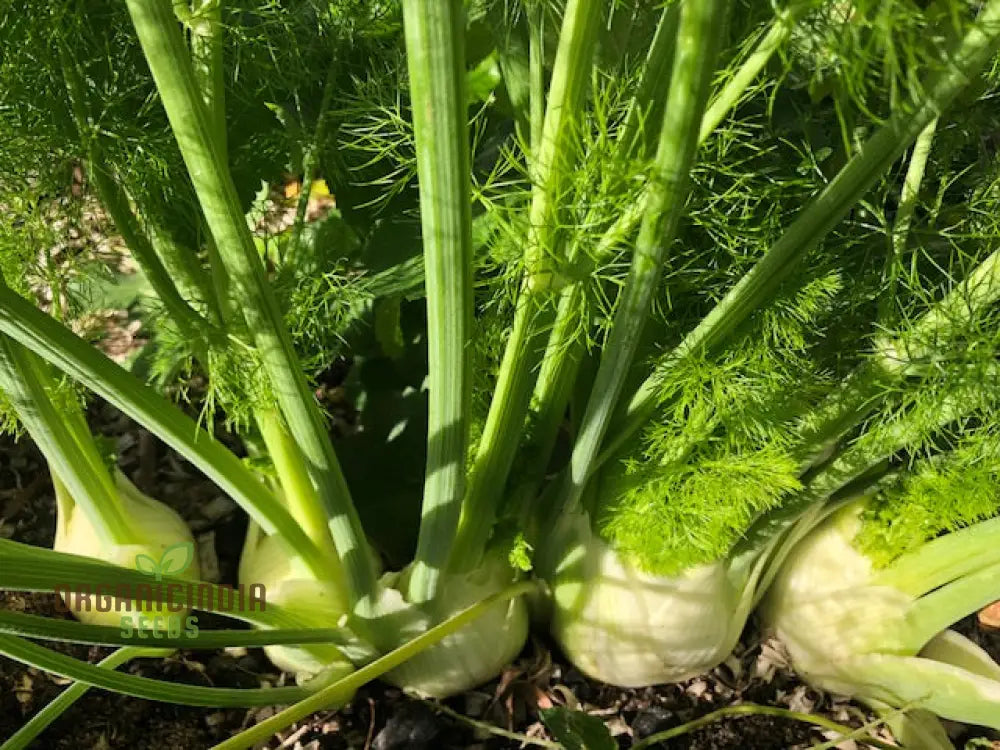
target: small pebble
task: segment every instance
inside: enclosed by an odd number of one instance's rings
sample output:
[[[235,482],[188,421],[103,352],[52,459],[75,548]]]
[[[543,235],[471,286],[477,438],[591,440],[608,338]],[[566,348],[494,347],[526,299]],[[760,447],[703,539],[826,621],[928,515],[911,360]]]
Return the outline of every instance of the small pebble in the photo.
[[[669,728],[675,723],[672,713],[663,707],[654,705],[642,710],[636,717],[632,723],[632,731],[635,738],[639,739],[644,738]]]
[[[429,707],[422,703],[403,703],[396,708],[384,727],[376,736],[372,745],[373,750],[421,750],[428,748],[439,732],[437,717]]]

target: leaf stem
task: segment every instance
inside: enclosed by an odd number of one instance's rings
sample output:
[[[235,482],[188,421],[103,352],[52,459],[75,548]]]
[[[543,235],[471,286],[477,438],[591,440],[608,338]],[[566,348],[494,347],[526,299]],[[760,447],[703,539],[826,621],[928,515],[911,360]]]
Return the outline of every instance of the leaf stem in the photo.
[[[327,520],[315,487],[310,481],[305,461],[297,445],[292,438],[280,414],[273,410],[257,410],[254,415],[258,428],[278,477],[286,507],[294,520],[319,549],[327,554],[331,568],[329,574],[333,579],[342,578],[343,574],[327,525]]]
[[[29,350],[6,336],[0,335],[0,386],[14,407],[22,423],[45,457],[54,476],[65,484],[74,502],[92,525],[102,544],[108,546],[141,542],[124,513],[116,486],[101,457],[81,414],[61,413],[51,397],[58,387],[46,368]],[[75,402],[65,404],[66,409],[80,409]],[[60,514],[62,523],[67,523],[69,519]]]
[[[0,745],[0,750],[26,750],[35,738],[39,735],[90,690],[91,686],[81,682],[74,682],[33,716],[14,734]],[[163,656],[166,652],[160,649],[132,647],[122,647],[99,662],[97,666],[102,669],[112,670],[136,658]]]
[[[807,11],[815,6],[808,0],[791,0],[786,8],[780,11],[772,22],[770,28],[750,54],[710,103],[702,120],[699,139],[702,143],[711,135],[729,112],[734,109],[749,87],[777,51],[791,36],[796,24]]]
[[[811,507],[817,507],[851,484],[876,470],[897,452],[918,443],[937,430],[972,413],[988,399],[987,391],[979,381],[961,384],[941,400],[912,409],[897,420],[876,427],[821,468],[809,479],[805,488],[788,502],[758,519],[737,546],[736,554],[764,547],[782,530]],[[766,590],[777,571],[778,565],[772,562],[760,585],[760,591]],[[783,548],[786,554],[789,548],[786,544]]]
[[[545,67],[544,63],[545,23],[546,17],[544,0],[533,0],[528,7],[529,47],[529,98],[530,148],[533,155],[537,153],[541,143],[545,117]]]
[[[687,196],[690,169],[698,143],[697,126],[703,116],[725,18],[725,4],[719,0],[700,0],[683,4],[677,35],[675,59],[657,153],[647,185],[648,198],[628,278],[619,299],[601,361],[570,461],[562,508],[575,508],[581,496],[624,384],[646,320],[653,294],[659,282],[666,253],[673,240]]]
[[[198,468],[243,507],[253,519],[269,534],[279,533],[290,551],[301,556],[318,575],[324,571],[324,558],[283,507],[240,460],[174,405],[64,327],[7,288],[0,289],[0,331],[71,377],[79,381],[155,434]]]
[[[1000,519],[994,518],[941,536],[922,545],[917,549],[902,555],[876,574],[876,581],[905,592],[915,597],[921,596],[962,576],[988,565],[1000,562],[1000,546],[997,541],[1000,530]]]
[[[997,594],[996,583],[1000,575],[1000,560],[972,572],[965,573],[952,581],[920,597],[908,612],[905,625],[900,637],[916,651],[938,634],[968,615],[995,601]],[[995,527],[992,531],[994,545],[999,538]]]
[[[328,435],[323,418],[306,381],[276,301],[266,279],[262,263],[247,226],[225,158],[215,138],[217,123],[207,111],[181,32],[174,19],[169,0],[127,0],[128,9],[200,203],[217,250],[258,351],[286,423],[306,459],[310,475],[327,507],[330,530],[348,577],[348,589],[352,602],[371,605],[376,591],[376,573],[360,521]]]
[[[158,605],[176,602],[201,611],[217,613],[252,625],[263,630],[308,631],[315,635],[302,637],[302,643],[315,642],[317,637],[337,647],[374,655],[374,649],[358,639],[357,620],[349,615],[336,622],[337,627],[317,630],[304,621],[303,616],[273,602],[268,602],[266,607],[240,606],[239,592],[231,587],[165,575],[158,586],[150,586],[150,577],[144,573],[95,559],[0,539],[0,587],[11,590],[51,593],[102,586],[128,586],[132,601]],[[103,639],[93,627],[72,621],[46,620],[48,634],[55,639],[74,640],[76,632]],[[250,639],[263,638],[257,645],[266,645],[272,636],[250,631],[245,637]],[[17,615],[3,616],[13,632],[18,621],[26,617]],[[35,632],[44,630],[39,623],[31,621]],[[206,641],[211,642],[218,636],[208,635]],[[121,643],[120,639],[105,642]],[[280,633],[273,637],[283,640]]]
[[[879,342],[873,355],[853,371],[814,409],[796,427],[796,452],[804,471],[813,464],[829,446],[862,420],[899,383],[913,371],[914,366],[932,357],[935,348],[961,331],[962,326],[1000,299],[1000,251],[995,251],[916,321],[904,337]]]
[[[660,92],[668,90],[674,57],[680,11],[680,3],[665,6],[660,16],[647,56],[638,89],[630,104],[618,137],[619,151],[624,155],[640,154],[644,156],[655,148],[666,102],[665,97],[656,95]]]
[[[222,23],[223,0],[194,0],[194,6],[184,22],[190,32],[191,59],[202,97],[212,125],[212,136],[218,149],[224,156],[227,150],[227,136],[225,112],[225,90],[223,61],[224,41],[224,27]]]
[[[329,643],[343,639],[343,633],[334,628],[282,628],[278,629],[225,630],[199,630],[196,635],[189,636],[185,634],[174,637],[162,632],[152,636],[160,647],[208,650],[231,647],[256,647],[279,644],[297,645]],[[112,646],[127,644],[134,641],[134,635],[123,634],[120,627],[92,625],[72,620],[61,620],[4,610],[0,610],[0,633],[70,643]]]
[[[894,222],[890,235],[890,251],[887,258],[885,278],[885,291],[880,295],[878,303],[880,321],[888,320],[889,307],[895,300],[896,292],[906,250],[908,234],[919,197],[920,190],[934,137],[937,124],[937,117],[925,127],[918,137],[913,147],[903,184]]]
[[[333,95],[337,61],[335,57],[328,67],[318,114],[311,139],[304,149],[302,161],[302,178],[295,216],[288,245],[282,263],[294,267],[301,248],[302,237],[306,222],[306,216],[315,179],[315,173],[319,164],[319,155],[326,131],[329,111]]]
[[[579,281],[563,290],[555,323],[549,338],[532,400],[536,419],[528,452],[532,456],[526,479],[517,495],[522,504],[534,496],[541,478],[540,472],[546,468],[583,354],[584,336],[589,322],[583,313],[584,287]],[[679,9],[679,4],[664,8],[647,61],[647,67],[642,76],[643,84],[630,106],[619,140],[619,150],[623,159],[644,158],[655,145],[651,137],[639,138],[639,131],[654,132],[662,117],[663,104],[649,103],[654,90],[668,87]],[[728,111],[737,104],[753,80],[781,44],[762,42],[715,97],[702,119],[699,135],[699,145],[704,142]],[[594,253],[593,266],[598,265],[626,240],[642,219],[648,195],[645,191],[640,199],[630,204],[612,226],[601,236]],[[577,248],[570,248],[570,259],[578,255]],[[780,22],[788,24],[794,20],[785,16]]]
[[[8,657],[46,672],[59,675],[92,686],[144,699],[192,706],[225,707],[265,706],[293,702],[310,695],[310,689],[303,687],[253,688],[245,689],[217,688],[175,683],[107,670],[38,645],[16,636],[0,635],[0,652]]]
[[[464,35],[465,15],[463,0],[403,0],[403,10],[420,194],[427,311],[429,386],[427,459],[418,545],[408,591],[411,602],[426,602],[437,596],[440,577],[446,567],[462,507],[469,436],[468,414],[471,397],[470,347],[473,310],[470,161],[466,108]]]
[[[471,471],[450,566],[458,570],[474,565],[480,558],[513,462],[528,409],[544,332],[555,311],[548,294],[554,271],[550,266],[555,254],[555,210],[560,186],[574,159],[572,136],[589,79],[599,23],[605,8],[604,0],[569,0],[564,15],[539,146],[532,154],[532,202],[529,211],[529,233],[525,256],[525,277],[516,303],[513,327],[503,354],[496,387]]]

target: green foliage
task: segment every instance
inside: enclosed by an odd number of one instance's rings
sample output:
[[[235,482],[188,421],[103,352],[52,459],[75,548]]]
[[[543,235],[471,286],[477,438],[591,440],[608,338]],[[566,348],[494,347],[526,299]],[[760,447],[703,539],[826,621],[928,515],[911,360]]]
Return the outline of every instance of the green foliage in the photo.
[[[619,464],[608,469],[601,487],[597,523],[602,534],[620,553],[650,572],[672,575],[691,565],[713,561],[725,556],[759,514],[778,507],[789,494],[800,488],[799,467],[793,455],[791,423],[831,385],[823,366],[821,344],[844,286],[839,275],[832,273],[808,279],[799,289],[788,290],[757,316],[742,337],[717,358],[690,357],[672,370],[662,386],[659,415],[647,426],[635,446]]]
[[[918,72],[939,63],[947,46],[958,37],[963,26],[975,11],[974,4],[959,0],[921,4],[903,1],[855,0],[841,3],[805,0],[811,11],[793,33],[789,56],[792,63],[791,84],[805,87],[813,99],[830,97],[835,104],[845,143],[852,143],[854,135],[850,112],[857,109],[866,116],[884,116],[887,104],[906,96],[919,95],[926,78]]]
[[[906,473],[896,477],[896,481],[886,487],[867,505],[862,517],[862,526],[854,543],[879,567],[886,566],[902,554],[913,550],[943,533],[957,530],[1000,513],[1000,445],[993,430],[981,430],[967,438],[963,445],[950,453],[919,461]]]
[[[0,390],[0,433],[10,435],[16,438],[20,438],[23,433],[23,428],[15,408],[11,403],[8,397]]]
[[[726,554],[758,515],[779,505],[784,495],[800,488],[795,461],[777,449],[745,454],[717,452],[712,455],[663,466],[631,464],[625,472],[603,479],[600,489],[601,496],[614,499],[605,502],[596,520],[603,536],[613,542],[617,551],[630,561],[648,572],[661,575],[674,575],[691,566],[717,560]]]
[[[858,544],[881,565],[937,535],[996,514],[1000,449],[993,429],[1000,311],[952,307],[932,337],[918,321],[998,247],[1000,207],[995,116],[1000,64],[964,95],[958,115],[943,114],[906,237],[896,235],[904,163],[843,192],[848,217],[818,243],[803,243],[799,270],[746,305],[708,350],[676,348],[755,267],[900,101],[921,97],[933,74],[952,65],[941,54],[967,27],[979,4],[965,0],[733,1],[724,34],[700,41],[718,93],[770,32],[776,11],[805,9],[789,38],[699,147],[690,186],[673,205],[643,213],[665,163],[649,152],[661,125],[653,107],[635,144],[623,140],[655,24],[665,3],[608,2],[581,106],[568,107],[549,171],[531,145],[529,85],[512,75],[516,42],[543,39],[541,79],[551,81],[562,16],[571,3],[487,0],[466,4],[475,286],[472,362],[471,441],[497,456],[515,455],[512,466],[484,472],[491,493],[513,497],[489,540],[516,572],[528,572],[546,544],[544,515],[558,512],[566,455],[541,443],[574,441],[595,368],[621,364],[604,410],[611,427],[589,443],[595,454],[610,444],[610,461],[571,467],[581,485],[596,475],[589,509],[597,530],[623,559],[652,574],[669,575],[728,556],[760,518],[795,507],[817,476],[851,450],[880,461],[847,481],[893,475],[869,510]],[[148,67],[120,0],[47,0],[28,13],[0,17],[6,45],[0,63],[0,268],[24,297],[39,297],[53,315],[68,318],[105,300],[140,309],[152,340],[134,370],[198,408],[207,428],[222,419],[256,449],[256,417],[266,411],[294,436],[311,476],[294,485],[315,513],[316,560],[336,566],[336,548],[358,550],[367,536],[393,566],[405,567],[415,546],[422,496],[427,450],[427,370],[416,143],[399,2],[361,0],[231,0],[222,15],[227,142],[208,149],[215,157],[225,151],[238,198],[221,200],[229,225],[245,211],[253,237],[231,232],[212,210],[213,240],[181,157]],[[49,206],[67,191],[74,169],[113,181],[140,236],[148,237],[205,335],[194,334],[152,293],[152,270],[106,294],[114,275],[68,253],[54,264]],[[816,465],[805,465],[797,430],[848,375],[887,354],[908,364],[904,376],[876,386],[855,420],[830,440]],[[526,404],[536,374],[573,357],[555,394],[534,392],[527,415],[517,406],[505,435],[482,435],[506,357],[525,385],[510,390]],[[361,426],[340,423],[336,458],[310,390],[329,385],[331,365],[346,355],[354,360],[343,388]],[[604,746],[606,732],[594,718],[556,709],[544,721],[565,746]],[[617,444],[616,420],[649,370],[655,370],[655,416]],[[622,304],[634,273],[658,282],[651,312]],[[640,224],[653,227],[675,208],[684,216],[669,244],[637,239]],[[310,215],[308,185],[321,178],[330,189],[326,214]],[[288,480],[262,455],[248,463],[271,486]],[[515,312],[531,310],[523,351],[512,348]],[[355,524],[348,484],[365,528],[327,530],[326,513]],[[374,574],[350,578],[355,600],[373,600]],[[638,347],[605,350],[620,319]],[[551,324],[560,299],[572,302],[566,336]],[[538,196],[552,204],[541,227],[529,225]],[[247,299],[269,330],[245,330]],[[536,265],[552,271],[552,283],[534,288]],[[263,267],[241,275],[256,246]],[[304,196],[278,197],[292,179]],[[186,95],[184,112],[201,112],[197,98]],[[228,192],[228,174],[207,192]],[[0,402],[0,427],[15,428]],[[215,256],[221,247],[234,288]],[[483,509],[468,500],[463,516]]]
[[[142,231],[177,246],[194,276],[207,277],[204,227],[178,151],[124,5],[117,2],[75,2],[41,4],[25,14],[3,14],[5,53],[0,64],[0,124],[6,136],[0,147],[0,205],[16,208],[14,222],[0,222],[0,235],[18,230],[11,242],[1,236],[3,262],[17,268],[18,258],[58,244],[54,237],[42,237],[50,194],[63,194],[74,168],[101,168],[133,198]],[[325,86],[338,87],[399,41],[400,19],[396,5],[343,0],[330,3],[307,1],[290,10],[279,3],[225,3],[225,72],[231,164],[239,192],[248,206],[262,177],[278,179],[284,173],[301,174],[306,153],[320,122],[334,117],[330,111],[320,111]],[[358,269],[332,269],[331,262],[355,252],[358,240],[338,216],[309,226],[300,244],[309,248],[309,261],[281,269],[275,285],[288,311],[286,315],[304,351],[311,376],[319,373],[339,346],[346,324],[364,293],[346,282]],[[190,391],[182,379],[208,375],[205,423],[212,424],[218,407],[233,424],[247,426],[252,405],[268,404],[271,398],[262,378],[245,378],[255,370],[256,355],[246,345],[240,350],[238,331],[227,341],[215,341],[206,361],[195,362],[205,342],[191,339],[152,301],[142,317],[155,342],[141,366],[160,384],[179,382],[181,391]],[[329,138],[320,145],[317,163],[337,190],[339,156]],[[195,309],[205,311],[211,284],[203,278],[193,287],[177,274],[176,282]],[[74,104],[67,90],[67,79],[74,72],[83,85]],[[81,276],[107,273],[99,266],[80,267]],[[100,165],[89,164],[92,146],[99,146]],[[92,300],[76,298],[80,310],[91,309]],[[56,276],[64,279],[68,271],[63,257]],[[90,291],[107,279],[77,285]],[[20,282],[29,278],[21,269],[10,277]],[[335,313],[337,319],[329,322],[316,314]]]
[[[515,570],[526,572],[530,572],[533,567],[532,557],[533,547],[527,540],[522,532],[519,532],[512,543],[508,557],[509,564]]]
[[[599,717],[563,707],[555,707],[542,710],[540,714],[546,727],[567,750],[611,750],[616,744],[605,724]]]

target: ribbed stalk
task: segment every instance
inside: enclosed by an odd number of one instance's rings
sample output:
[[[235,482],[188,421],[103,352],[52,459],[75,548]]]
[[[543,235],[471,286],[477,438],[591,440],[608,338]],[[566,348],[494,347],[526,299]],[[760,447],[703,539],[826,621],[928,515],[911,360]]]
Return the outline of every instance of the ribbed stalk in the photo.
[[[289,551],[300,556],[317,576],[322,576],[325,568],[324,558],[311,541],[259,480],[240,460],[174,405],[63,326],[5,287],[0,287],[0,331],[91,390],[151,431],[200,470],[246,510],[253,520],[269,534],[278,534]]]
[[[702,121],[699,138],[702,142],[712,134],[727,114],[735,107],[746,91],[778,49],[789,39],[796,23],[814,4],[808,0],[792,0],[784,10],[779,12],[766,33],[750,54],[711,102]]]
[[[960,620],[995,601],[997,594],[996,582],[1000,577],[1000,561],[973,572],[968,573],[921,597],[908,612],[903,638],[916,649],[924,645],[935,636]]]
[[[241,308],[282,413],[309,466],[309,471],[327,508],[330,529],[349,579],[351,601],[368,603],[376,588],[376,574],[371,556],[366,551],[364,534],[322,417],[303,374],[240,207],[233,181],[215,137],[215,123],[208,113],[169,0],[128,0],[129,11],[221,260],[232,284],[232,293]]]
[[[886,287],[879,299],[879,321],[886,321],[889,313],[889,307],[894,301],[899,278],[903,271],[903,259],[906,253],[908,236],[935,133],[937,122],[936,117],[926,127],[918,137],[913,148],[901,192],[893,227],[890,234],[890,249],[886,266]]]
[[[532,319],[544,315],[534,295],[528,294],[518,301],[511,333],[508,338],[493,397],[468,480],[466,495],[449,566],[458,572],[472,566],[478,562],[493,524],[496,510],[517,451],[531,396],[533,369],[538,360],[544,339],[544,328]]]
[[[477,563],[493,523],[526,418],[537,365],[541,355],[543,335],[555,311],[547,292],[553,280],[551,256],[556,252],[554,234],[559,189],[575,158],[573,134],[583,102],[586,85],[589,81],[599,25],[605,9],[604,0],[569,0],[565,10],[539,145],[532,153],[531,170],[533,183],[527,247],[525,253],[525,277],[516,306],[513,327],[504,352],[494,394],[469,479],[468,489],[450,565],[457,570]]]
[[[223,162],[228,162],[228,142],[225,118],[225,85],[223,61],[224,29],[222,25],[222,12],[223,0],[193,0],[193,7],[188,7],[188,0],[173,0],[175,14],[187,28],[192,68],[209,126],[209,135],[216,151]],[[230,294],[229,273],[219,252],[210,226],[206,242],[214,306],[220,320],[245,332],[236,319],[241,316]]]
[[[190,31],[191,59],[204,103],[212,125],[212,135],[219,150],[225,155],[227,148],[227,135],[225,117],[225,94],[223,61],[224,29],[222,22],[222,12],[223,0],[196,0],[185,23]]]
[[[23,724],[9,739],[5,740],[2,746],[3,750],[26,750],[47,727],[54,722],[91,688],[83,682],[73,682]],[[96,664],[101,668],[113,670],[135,658],[159,658],[168,653],[163,650],[128,646],[120,648]]]
[[[648,182],[648,199],[627,281],[619,299],[597,374],[571,458],[564,499],[564,508],[575,507],[580,497],[629,371],[650,307],[651,300],[660,278],[667,250],[672,243],[688,193],[689,174],[698,142],[698,132],[715,66],[726,9],[723,0],[688,0],[682,7],[677,35],[676,50],[667,103],[656,156]]]
[[[427,461],[418,545],[409,585],[410,601],[425,602],[436,597],[440,577],[446,566],[463,502],[469,434],[468,414],[471,398],[470,348],[473,306],[470,163],[465,90],[465,14],[462,0],[403,0],[403,11],[420,197],[427,308],[429,388]]]
[[[145,219],[150,241],[170,277],[177,285],[182,295],[199,299],[205,304],[209,318],[215,327],[221,327],[223,323],[220,300],[216,297],[211,274],[203,265],[196,252],[179,244],[164,227],[156,223],[155,219],[147,215]]]
[[[309,143],[305,145],[302,161],[302,174],[301,189],[296,208],[296,213],[287,248],[282,263],[290,267],[294,267],[301,247],[303,231],[306,225],[306,216],[312,193],[316,171],[319,165],[319,155],[325,138],[328,119],[327,115],[332,101],[338,61],[335,57],[331,62],[327,72],[315,127]]]
[[[544,127],[545,113],[545,78],[544,55],[545,29],[545,0],[532,0],[528,8],[529,18],[529,101],[530,145],[531,153],[535,154],[540,146]]]
[[[331,577],[335,578],[340,567],[327,526],[327,520],[313,484],[309,479],[306,463],[278,412],[261,410],[255,413],[255,420],[280,484],[285,506],[295,521],[321,551],[326,552],[336,570],[331,570]]]
[[[551,267],[556,209],[561,186],[576,160],[574,148],[582,103],[590,76],[598,29],[605,14],[604,0],[569,0],[565,10],[556,57],[545,107],[545,116],[538,147],[532,152],[531,173],[533,185],[525,263],[527,276],[526,286],[529,291],[541,291],[552,285],[554,271]]]
[[[919,597],[950,582],[988,566],[1000,563],[1000,545],[996,542],[1000,534],[1000,518],[993,518],[936,538],[922,545],[914,551],[903,554],[875,576],[873,583],[889,585],[915,597]],[[995,588],[991,593],[994,600],[997,594]]]
[[[26,349],[6,336],[0,335],[0,387],[14,407],[22,424],[45,457],[54,476],[64,483],[76,503],[90,522],[102,543],[108,546],[141,542],[136,537],[123,511],[115,484],[106,468],[89,432],[83,435],[75,434],[83,423],[82,414],[75,418],[57,408],[50,396],[57,386],[43,364]],[[79,409],[75,403],[70,407]]]
[[[89,162],[89,177],[97,189],[98,196],[132,255],[138,263],[158,298],[163,304],[170,317],[184,336],[191,341],[203,340],[213,332],[213,326],[202,316],[195,311],[181,295],[150,241],[140,228],[130,207],[126,196],[120,185],[107,174],[92,150]]]
[[[540,369],[532,401],[533,420],[529,448],[529,461],[523,477],[530,482],[540,482],[550,459],[567,407],[581,362],[586,355],[584,333],[581,329],[582,324],[583,288],[581,284],[575,284],[561,293],[557,312],[550,336],[550,343]],[[562,349],[550,355],[553,342],[562,345]]]
[[[862,147],[825,189],[804,209],[783,235],[677,347],[661,368],[642,384],[627,406],[614,440],[604,453],[612,454],[615,448],[644,425],[656,409],[659,386],[668,372],[691,353],[710,354],[718,349],[747,317],[773,296],[774,290],[791,275],[807,252],[832,230],[890,166],[915,140],[928,124],[947,108],[992,57],[1000,41],[1000,0],[991,0],[983,9],[977,21],[951,55],[948,67],[929,82],[924,99],[899,108]]]
[[[645,153],[655,148],[666,100],[660,93],[668,90],[674,57],[680,8],[680,4],[674,3],[663,9],[649,49],[638,89],[631,102],[618,137],[619,150],[625,154],[634,152]]]

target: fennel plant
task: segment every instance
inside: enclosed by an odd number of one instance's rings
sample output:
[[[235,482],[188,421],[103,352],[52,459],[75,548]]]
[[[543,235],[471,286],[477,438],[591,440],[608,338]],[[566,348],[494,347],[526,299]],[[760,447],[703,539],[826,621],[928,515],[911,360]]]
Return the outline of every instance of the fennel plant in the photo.
[[[276,721],[348,699],[352,689],[381,674],[402,687],[441,698],[488,680],[520,651],[528,635],[528,574],[548,581],[550,628],[571,661],[590,676],[620,685],[645,685],[688,677],[722,662],[772,582],[803,566],[800,542],[849,495],[895,476],[904,484],[957,444],[984,458],[995,367],[996,238],[996,164],[985,142],[996,91],[1000,1],[943,0],[922,9],[905,2],[798,0],[772,5],[701,0],[635,5],[599,0],[405,0],[400,4],[311,1],[289,10],[233,1],[128,0],[124,3],[52,3],[0,24],[21,46],[2,63],[1,127],[13,134],[0,173],[4,207],[60,173],[51,161],[78,162],[147,282],[149,349],[128,372],[38,307],[32,289],[0,287],[1,382],[12,415],[40,445],[60,488],[60,514],[83,513],[101,549],[66,536],[58,553],[1,544],[3,587],[52,591],[58,575],[126,580],[130,572],[61,555],[62,551],[122,564],[114,545],[163,545],[186,536],[174,518],[140,528],[122,515],[131,495],[96,449],[58,371],[131,416],[210,478],[251,517],[239,576],[267,587],[268,613],[243,613],[276,665],[297,675],[301,687],[212,693],[124,679],[59,658],[21,637],[40,634],[40,622],[13,619],[0,652],[91,684],[149,697],[210,705],[302,702]],[[399,487],[387,504],[351,475],[351,437],[335,445],[315,388],[345,339],[369,370],[405,362],[408,349],[427,351],[413,386],[388,388],[399,402],[426,390],[425,426],[410,452],[422,459],[415,524]],[[5,274],[13,285],[36,252],[30,204],[5,225]],[[286,169],[302,177],[289,231],[262,231],[270,185]],[[391,476],[412,412],[367,446]],[[940,531],[995,515],[994,496],[966,508],[932,509]],[[202,425],[162,394],[186,388],[203,376]],[[308,202],[323,180],[337,200],[334,213],[310,223]],[[240,436],[250,458],[242,461],[211,432],[218,415]],[[54,92],[54,129],[34,107],[36,90]],[[384,527],[396,523],[408,560],[389,553]],[[977,577],[980,588],[949,616],[1000,594]],[[983,722],[987,694],[961,718]],[[380,391],[361,375],[360,391],[377,401]],[[58,267],[41,274],[49,285],[65,283]],[[968,533],[996,541],[985,520]],[[202,633],[205,648],[235,635]],[[270,723],[227,745],[259,740]],[[889,705],[890,695],[877,691],[859,696]],[[804,656],[805,676],[826,679]]]

